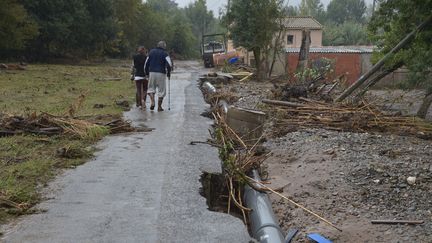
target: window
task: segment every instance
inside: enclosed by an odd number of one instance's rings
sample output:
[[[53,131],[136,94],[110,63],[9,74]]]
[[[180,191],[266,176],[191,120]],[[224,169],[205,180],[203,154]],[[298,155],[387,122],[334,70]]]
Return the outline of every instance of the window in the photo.
[[[288,35],[287,38],[287,43],[288,45],[292,45],[294,42],[294,36],[292,35]]]

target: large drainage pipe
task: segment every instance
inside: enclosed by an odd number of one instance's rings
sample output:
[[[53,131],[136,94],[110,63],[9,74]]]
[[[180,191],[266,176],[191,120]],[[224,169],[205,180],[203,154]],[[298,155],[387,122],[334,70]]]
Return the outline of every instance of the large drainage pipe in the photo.
[[[285,241],[281,230],[275,216],[269,199],[267,194],[262,192],[257,191],[247,185],[244,187],[244,197],[246,206],[252,210],[249,214],[252,236],[261,243],[281,243]],[[205,82],[200,86],[207,94],[213,94],[217,92],[216,88],[210,82]],[[228,104],[225,100],[220,100],[218,105],[227,115],[229,107]],[[253,169],[252,176],[256,181],[261,181],[261,180],[257,171]],[[254,186],[260,188],[259,184]]]
[[[250,187],[251,186],[246,185],[244,195],[246,206],[252,210],[249,214],[251,224],[251,228],[252,236],[260,242],[263,243],[279,243],[284,242],[284,238],[280,227],[273,212],[271,204],[267,194],[262,192],[257,191]],[[252,177],[257,181],[261,180],[257,171],[253,169],[252,173]],[[254,185],[259,188],[259,185]]]

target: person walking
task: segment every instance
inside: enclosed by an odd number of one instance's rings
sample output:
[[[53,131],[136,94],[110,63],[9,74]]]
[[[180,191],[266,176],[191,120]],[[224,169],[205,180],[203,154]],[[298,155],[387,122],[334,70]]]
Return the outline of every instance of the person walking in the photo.
[[[136,86],[136,106],[141,108],[144,109],[146,108],[146,101],[148,85],[148,79],[146,78],[145,67],[145,62],[147,58],[146,53],[147,52],[144,46],[140,46],[137,50],[137,54],[133,56],[133,66],[135,71],[134,74],[134,78]]]
[[[166,41],[159,41],[156,48],[151,50],[145,63],[145,71],[149,78],[148,93],[150,97],[151,101],[150,110],[154,110],[155,106],[155,95],[157,89],[158,101],[158,111],[165,111],[162,107],[163,100],[166,95],[166,77],[170,78],[172,67],[172,63],[170,58],[166,50]]]

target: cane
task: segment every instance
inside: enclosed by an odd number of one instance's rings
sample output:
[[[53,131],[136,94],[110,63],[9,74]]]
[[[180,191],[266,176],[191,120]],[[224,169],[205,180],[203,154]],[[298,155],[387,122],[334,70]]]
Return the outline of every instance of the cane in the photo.
[[[170,110],[170,77],[168,77],[168,110]]]

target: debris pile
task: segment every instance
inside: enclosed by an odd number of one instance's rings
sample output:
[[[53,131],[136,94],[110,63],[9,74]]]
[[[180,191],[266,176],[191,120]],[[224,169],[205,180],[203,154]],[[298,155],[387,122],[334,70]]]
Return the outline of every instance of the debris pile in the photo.
[[[418,118],[388,115],[385,114],[371,104],[364,102],[358,105],[353,106],[338,104],[328,104],[323,102],[302,98],[306,103],[287,102],[281,101],[263,100],[263,103],[281,106],[276,109],[277,117],[276,126],[280,128],[285,128],[289,129],[310,127],[315,128],[322,128],[339,131],[364,132],[377,132],[416,136],[425,139],[432,139],[432,124]]]
[[[119,119],[114,120],[103,124],[99,122],[66,117],[55,116],[47,113],[42,113],[38,115],[35,112],[25,117],[13,115],[0,114],[0,137],[17,135],[22,134],[31,134],[46,135],[50,136],[55,135],[64,135],[76,138],[92,138],[96,139],[101,137],[106,134],[111,133],[111,134],[134,131],[134,129],[129,122]]]

